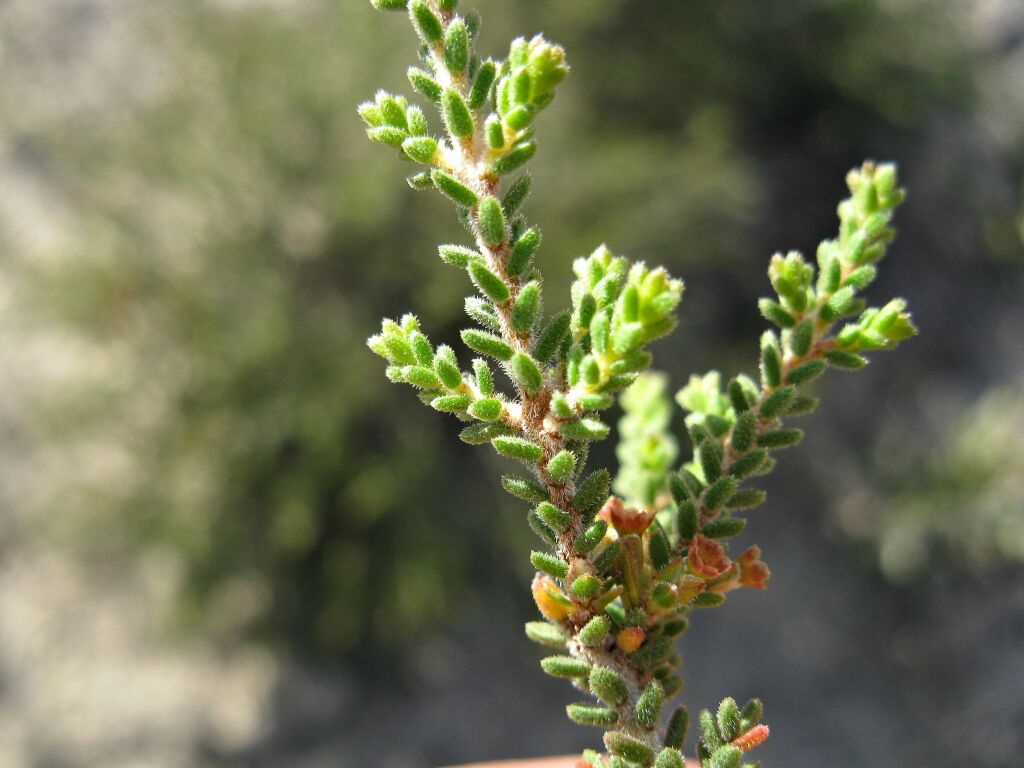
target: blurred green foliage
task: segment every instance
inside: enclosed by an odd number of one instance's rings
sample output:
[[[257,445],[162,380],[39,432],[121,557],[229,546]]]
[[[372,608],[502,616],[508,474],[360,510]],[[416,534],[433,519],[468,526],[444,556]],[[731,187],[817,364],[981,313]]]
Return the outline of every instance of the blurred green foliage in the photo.
[[[387,88],[408,91],[401,78],[410,33],[359,2],[304,2],[291,9],[188,3],[146,17],[145,32],[159,75],[140,102],[87,123],[29,121],[16,138],[42,157],[73,216],[72,246],[56,260],[14,255],[5,269],[20,285],[18,301],[32,324],[69,335],[80,354],[58,396],[32,417],[33,434],[62,468],[46,477],[39,518],[90,556],[125,557],[141,549],[166,553],[178,564],[184,616],[206,629],[245,629],[275,640],[340,653],[370,642],[390,644],[441,621],[473,588],[463,576],[502,521],[498,493],[452,475],[457,442],[408,393],[381,383],[377,363],[363,345],[379,314],[419,306],[437,341],[452,343],[463,289],[436,260],[433,243],[458,236],[458,227],[439,196],[418,196],[394,182],[397,160],[367,149],[355,108],[388,72]],[[548,295],[565,295],[571,259],[602,241],[685,275],[698,265],[742,271],[748,255],[759,273],[762,255],[752,242],[767,187],[804,185],[801,178],[773,178],[769,160],[782,147],[809,146],[805,169],[822,155],[845,167],[879,131],[908,136],[934,109],[971,103],[973,50],[955,30],[959,11],[945,0],[764,0],[730,3],[627,2],[567,3],[481,1],[484,51],[525,18],[544,20],[544,32],[572,49],[575,68],[549,118],[534,196],[547,212],[540,264],[552,278]]]
[[[912,583],[939,569],[963,573],[992,574],[1009,565],[1024,562],[1024,435],[1020,432],[1024,419],[1024,380],[991,388],[948,422],[944,433],[928,447],[917,445],[895,467],[879,466],[884,476],[877,493],[854,496],[839,509],[839,521],[851,537],[868,542],[876,549],[879,568],[887,578],[900,583]],[[878,452],[884,456],[899,448],[905,437],[892,432],[881,439]]]

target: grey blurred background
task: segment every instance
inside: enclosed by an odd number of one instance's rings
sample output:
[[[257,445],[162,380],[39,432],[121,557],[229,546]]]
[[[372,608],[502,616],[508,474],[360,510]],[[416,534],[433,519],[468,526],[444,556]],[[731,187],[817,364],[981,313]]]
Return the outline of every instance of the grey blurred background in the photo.
[[[0,767],[412,767],[575,751],[594,738],[563,717],[570,691],[541,675],[520,626],[532,613],[523,509],[497,488],[500,460],[456,441],[456,425],[384,381],[380,363],[362,345],[382,317],[416,309],[435,340],[456,342],[465,285],[436,259],[435,243],[461,236],[446,202],[407,190],[394,154],[368,145],[354,107],[381,86],[401,92],[415,42],[407,23],[360,0],[2,0],[0,16]],[[680,333],[658,345],[658,362],[680,387],[691,372],[753,368],[767,258],[774,249],[812,249],[832,232],[845,171],[867,157],[898,161],[911,197],[899,215],[900,239],[871,297],[906,296],[922,335],[857,376],[827,376],[805,445],[785,455],[746,539],[761,543],[774,574],[769,592],[739,595],[697,622],[684,641],[689,706],[709,706],[724,696],[763,696],[774,734],[762,752],[766,766],[1011,768],[1024,756],[1024,24],[1020,0],[481,1],[484,51],[501,55],[512,35],[543,32],[566,45],[574,71],[543,120],[529,215],[543,227],[548,302],[567,293],[570,260],[603,242],[687,279]]]

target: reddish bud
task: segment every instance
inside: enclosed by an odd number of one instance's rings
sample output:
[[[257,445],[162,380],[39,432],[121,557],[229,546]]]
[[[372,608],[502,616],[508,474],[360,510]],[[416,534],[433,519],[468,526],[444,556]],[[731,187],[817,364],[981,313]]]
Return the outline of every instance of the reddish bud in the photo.
[[[645,634],[644,630],[638,627],[629,627],[620,631],[616,637],[616,644],[625,654],[631,654],[637,650],[643,643],[645,638]]]
[[[747,752],[763,744],[769,735],[769,729],[767,725],[763,724],[758,724],[734,739],[730,744],[745,752]]]
[[[743,552],[736,561],[740,570],[739,583],[744,586],[760,589],[766,589],[766,582],[770,576],[770,572],[766,564],[760,560],[761,550],[757,545],[753,545]]]

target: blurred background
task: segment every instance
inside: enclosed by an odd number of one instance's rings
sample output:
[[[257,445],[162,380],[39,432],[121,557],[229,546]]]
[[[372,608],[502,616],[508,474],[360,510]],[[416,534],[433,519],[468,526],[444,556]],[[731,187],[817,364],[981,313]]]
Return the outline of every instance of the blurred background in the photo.
[[[480,759],[573,752],[594,738],[564,718],[565,685],[544,677],[520,626],[532,613],[523,507],[499,490],[500,459],[456,440],[457,427],[383,379],[382,365],[362,344],[384,316],[416,310],[435,341],[456,342],[465,285],[436,259],[436,242],[461,238],[449,205],[437,195],[411,193],[394,153],[368,144],[354,107],[380,87],[405,93],[414,35],[400,15],[374,13],[365,0],[2,0],[0,17],[0,766],[21,768],[258,766],[420,768]],[[812,250],[833,232],[845,171],[867,157],[898,161],[911,196],[899,215],[900,238],[870,298],[907,297],[922,335],[856,376],[828,375],[806,440],[766,483],[771,499],[749,526],[775,573],[768,593],[738,595],[685,636],[688,705],[709,707],[726,695],[763,697],[774,735],[762,751],[766,766],[1010,768],[1024,755],[1024,7],[1018,0],[518,0],[475,0],[484,18],[482,51],[501,56],[513,35],[543,32],[566,45],[574,71],[543,120],[529,216],[542,226],[549,304],[567,293],[570,260],[603,242],[688,280],[680,332],[658,345],[658,362],[680,387],[691,372],[753,369],[768,255],[778,249]]]

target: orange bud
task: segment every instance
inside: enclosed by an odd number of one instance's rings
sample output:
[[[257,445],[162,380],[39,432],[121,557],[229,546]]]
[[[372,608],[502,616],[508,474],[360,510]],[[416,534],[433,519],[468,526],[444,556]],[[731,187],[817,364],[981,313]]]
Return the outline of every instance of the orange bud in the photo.
[[[753,727],[733,740],[730,744],[745,752],[749,751],[764,743],[769,735],[769,727],[764,724],[760,724]]]
[[[638,627],[629,627],[620,631],[616,637],[616,644],[625,654],[630,654],[636,651],[643,643],[645,638],[645,634],[644,630]]]
[[[744,586],[761,589],[766,589],[766,582],[770,576],[770,572],[766,564],[760,560],[761,550],[757,545],[753,545],[741,554],[737,561],[740,571],[739,582]]]
[[[561,591],[555,583],[548,577],[536,576],[532,584],[532,593],[536,604],[542,615],[553,621],[560,622],[575,613],[575,605]]]

